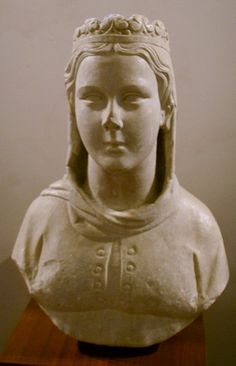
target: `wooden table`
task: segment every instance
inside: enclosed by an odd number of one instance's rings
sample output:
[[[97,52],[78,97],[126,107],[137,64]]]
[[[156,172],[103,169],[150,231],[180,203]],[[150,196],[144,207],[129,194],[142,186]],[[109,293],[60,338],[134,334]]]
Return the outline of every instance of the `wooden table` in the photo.
[[[64,334],[54,326],[50,320],[32,299],[23,314],[17,326],[8,343],[4,353],[0,358],[0,365],[35,365],[42,366],[46,365],[75,366],[141,366],[206,366],[205,346],[203,326],[202,318],[200,317],[189,326],[172,338],[158,345],[140,349],[107,347],[93,345],[86,343],[78,342],[72,338]]]

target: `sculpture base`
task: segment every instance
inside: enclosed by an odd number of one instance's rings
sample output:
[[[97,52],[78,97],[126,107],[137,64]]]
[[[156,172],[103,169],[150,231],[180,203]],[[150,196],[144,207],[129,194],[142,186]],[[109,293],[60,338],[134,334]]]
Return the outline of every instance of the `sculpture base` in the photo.
[[[101,358],[101,357],[110,359],[115,359],[135,357],[144,356],[149,355],[157,351],[159,347],[159,344],[152,345],[152,346],[136,348],[126,347],[114,347],[97,345],[89,343],[83,342],[78,342],[79,351],[83,354],[88,356],[91,357],[96,357]]]
[[[4,353],[0,358],[0,364],[23,365],[53,365],[58,364],[62,366],[78,365],[81,366],[111,365],[115,366],[117,360],[117,365],[132,365],[178,366],[206,366],[205,342],[202,317],[199,318],[189,326],[172,338],[158,345],[142,348],[109,347],[94,345],[82,342],[78,342],[74,339],[64,334],[54,326],[50,320],[43,312],[33,300],[31,300],[20,320],[7,345]]]

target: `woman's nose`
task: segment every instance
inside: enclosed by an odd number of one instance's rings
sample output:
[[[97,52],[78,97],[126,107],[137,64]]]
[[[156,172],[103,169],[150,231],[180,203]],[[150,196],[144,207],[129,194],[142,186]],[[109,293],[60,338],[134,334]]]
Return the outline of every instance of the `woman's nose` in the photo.
[[[121,118],[121,114],[120,107],[115,99],[108,103],[107,107],[102,117],[102,125],[105,129],[110,130],[108,129],[116,130],[121,129],[123,126],[123,122]]]

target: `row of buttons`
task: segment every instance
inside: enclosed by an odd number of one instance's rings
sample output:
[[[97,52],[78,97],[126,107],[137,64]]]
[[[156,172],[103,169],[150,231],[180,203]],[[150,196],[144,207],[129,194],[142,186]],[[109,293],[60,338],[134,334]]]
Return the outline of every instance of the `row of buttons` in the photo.
[[[101,264],[96,264],[96,265],[94,269],[94,274],[98,275],[102,273],[104,269],[104,266]],[[96,250],[96,253],[99,258],[105,257],[106,253],[105,249],[101,247]],[[135,269],[135,264],[131,262],[128,262],[126,269],[129,272],[133,272]],[[136,254],[137,252],[135,247],[133,246],[134,247],[129,247],[127,250],[127,254],[131,256]],[[102,281],[101,281],[98,280],[93,283],[93,287],[97,289],[101,289],[102,287]],[[131,286],[129,283],[127,283],[123,286],[126,290],[130,290]]]
[[[128,262],[126,269],[128,272],[132,272],[134,271],[136,267],[134,263],[130,261],[131,262]],[[128,255],[131,256],[135,255],[137,252],[136,247],[132,246],[134,247],[129,247],[127,251]],[[126,291],[130,291],[132,287],[130,283],[126,283],[124,284],[124,288]]]
[[[95,268],[94,269],[94,274],[97,275],[101,274],[103,272],[104,266],[101,264],[96,264]],[[106,253],[104,248],[98,248],[96,251],[97,256],[101,258],[105,257],[105,255]],[[102,281],[98,280],[97,280],[93,283],[93,287],[96,289],[101,289],[102,287]]]
[[[103,272],[103,265],[99,264],[97,264],[94,270],[95,275],[96,274],[99,274]],[[131,262],[130,261],[127,265],[126,270],[127,268],[127,271],[131,272],[135,270],[135,264]]]
[[[94,282],[93,287],[97,289],[103,288],[102,287],[102,281],[98,280]],[[135,267],[135,265],[131,263],[130,262],[127,266],[127,271],[131,272],[134,271]],[[127,291],[128,290],[132,287],[128,283],[124,285],[124,287]],[[98,265],[95,269],[96,272],[99,268],[99,271],[102,271],[102,269],[99,264],[99,267]],[[98,273],[97,271],[96,273]]]
[[[103,248],[98,248],[96,251],[97,256],[102,257],[106,256],[105,255],[105,249]],[[137,252],[135,247],[129,247],[127,251],[128,255],[133,255],[137,253],[135,252]]]

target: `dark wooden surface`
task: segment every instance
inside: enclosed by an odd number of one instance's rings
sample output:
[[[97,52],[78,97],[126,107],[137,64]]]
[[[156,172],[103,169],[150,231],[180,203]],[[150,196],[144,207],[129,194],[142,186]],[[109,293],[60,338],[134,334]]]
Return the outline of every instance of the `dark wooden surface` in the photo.
[[[31,299],[8,343],[4,353],[0,358],[0,365],[35,365],[42,366],[46,365],[87,366],[158,366],[206,366],[204,331],[202,317],[199,318],[181,332],[167,341],[157,345],[141,349],[107,347],[78,342],[72,338],[65,335],[53,325],[49,319],[42,311],[35,302]]]

